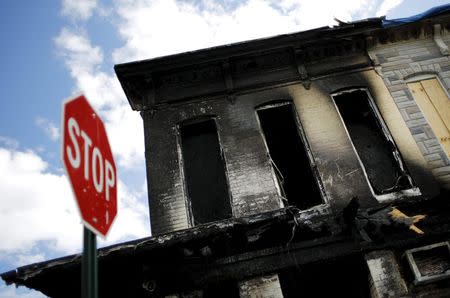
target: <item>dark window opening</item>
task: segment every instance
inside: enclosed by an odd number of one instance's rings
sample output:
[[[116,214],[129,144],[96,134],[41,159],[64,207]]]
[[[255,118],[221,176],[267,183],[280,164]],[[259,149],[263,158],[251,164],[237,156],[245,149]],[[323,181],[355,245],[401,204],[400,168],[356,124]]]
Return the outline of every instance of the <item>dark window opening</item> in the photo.
[[[370,298],[369,281],[368,282],[369,273],[365,261],[360,257],[347,257],[345,258],[331,261],[327,261],[299,266],[281,270],[278,274],[283,295],[284,298],[290,298],[303,297],[307,298],[322,297]],[[352,268],[347,271],[346,268]]]
[[[181,143],[187,192],[189,197],[194,225],[230,218],[232,215],[228,189],[225,173],[225,168],[215,123],[213,119],[181,126]]]
[[[367,92],[364,90],[356,90],[334,96],[334,99],[354,146],[366,172],[369,181],[375,194],[382,194],[396,191],[404,189],[412,188],[412,182],[404,167],[399,153],[394,143],[387,135],[387,129],[383,131],[381,119],[375,114],[374,107],[371,106]]]
[[[311,163],[298,131],[297,124],[293,108],[291,104],[285,104],[267,108],[259,109],[257,112],[267,145],[274,169],[280,185],[282,193],[289,203],[303,210],[323,203],[316,178],[311,167]]]

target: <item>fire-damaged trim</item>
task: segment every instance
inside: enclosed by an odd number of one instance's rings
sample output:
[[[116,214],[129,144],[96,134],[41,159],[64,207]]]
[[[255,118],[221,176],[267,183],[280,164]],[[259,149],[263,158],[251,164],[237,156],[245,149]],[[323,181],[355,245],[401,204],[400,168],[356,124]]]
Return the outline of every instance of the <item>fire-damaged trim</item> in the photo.
[[[181,125],[184,123],[178,123],[176,126],[176,134],[175,132],[176,137],[177,155],[179,163],[179,167],[178,168],[180,175],[181,182],[182,188],[182,193],[184,200],[186,211],[188,223],[189,227],[193,227],[194,225],[192,210],[191,200],[189,200],[188,195],[188,193],[185,179],[184,160],[182,152],[181,129]]]
[[[355,88],[348,88],[330,94],[333,103],[349,139],[352,147],[360,164],[369,187],[372,194],[379,202],[386,203],[407,197],[413,197],[422,195],[419,188],[415,186],[414,182],[405,165],[398,148],[383,118],[376,105],[368,88],[364,87],[357,87]],[[344,120],[335,101],[335,97],[343,94],[355,92],[353,91],[362,91],[366,93],[367,98],[370,108],[380,125],[383,134],[392,148],[391,150],[394,158],[403,176],[407,177],[409,183],[412,187],[407,189],[397,190],[380,194],[376,194],[368,176],[367,171],[358,151],[355,146]]]

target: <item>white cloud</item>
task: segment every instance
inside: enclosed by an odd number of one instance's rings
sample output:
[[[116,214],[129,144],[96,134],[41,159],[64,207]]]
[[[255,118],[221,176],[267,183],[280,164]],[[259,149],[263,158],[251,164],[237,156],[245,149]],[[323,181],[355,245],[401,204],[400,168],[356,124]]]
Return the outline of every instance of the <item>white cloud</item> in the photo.
[[[351,21],[355,19],[354,15],[361,15],[367,8],[369,0],[348,0],[338,1],[316,0],[306,0],[297,2],[300,4],[290,11],[288,15],[302,25],[302,30],[307,29],[311,29],[319,27],[335,25],[334,18],[344,21]]]
[[[19,266],[29,262],[42,261],[47,252],[39,247],[39,243],[45,242],[45,249],[50,249],[54,254],[63,255],[79,252],[82,246],[82,227],[74,198],[67,179],[64,175],[56,175],[48,171],[48,165],[42,158],[32,151],[17,151],[0,147],[0,191],[2,195],[2,204],[0,204],[0,226],[5,228],[0,229],[0,260]],[[143,194],[130,192],[120,182],[118,197],[120,210],[117,221],[112,228],[111,235],[103,245],[115,243],[119,241],[135,239],[149,235],[148,213],[142,199]]]
[[[43,129],[45,133],[49,136],[51,140],[55,141],[59,140],[60,134],[59,128],[50,120],[43,117],[37,117],[35,121],[38,126],[42,129]]]
[[[132,111],[127,102],[106,111],[103,114],[103,119],[106,123],[110,144],[113,151],[118,157],[119,166],[126,168],[143,168],[145,164],[144,155],[144,136],[142,119],[138,113]]]
[[[15,139],[3,136],[0,136],[0,146],[3,146],[7,148],[11,148],[13,149],[18,148],[19,144],[19,142]]]
[[[0,284],[0,297],[9,298],[43,298],[48,297],[37,291],[31,290],[30,290],[24,287],[17,288],[13,287],[5,287]]]
[[[41,262],[45,260],[46,259],[45,254],[41,252],[42,253],[38,253],[34,254],[32,253],[26,254],[28,253],[23,254],[19,254],[15,255],[15,261],[17,265],[18,266],[22,266],[35,263]]]
[[[87,20],[93,15],[94,11],[97,7],[97,0],[63,0],[62,5],[62,9],[61,11],[62,15],[67,16],[75,20]]]
[[[55,39],[55,43],[59,50],[76,84],[78,90],[82,90],[93,106],[101,115],[107,130],[113,152],[117,158],[118,164],[126,168],[130,168],[140,163],[144,164],[144,146],[142,122],[138,114],[134,112],[130,109],[119,82],[113,74],[101,71],[100,67],[103,62],[103,53],[99,46],[93,46],[85,33],[75,32],[63,27],[60,33]]]
[[[183,2],[178,2],[174,0],[157,0],[155,1],[118,1],[117,12],[119,16],[118,30],[125,43],[123,47],[115,50],[113,54],[114,62],[123,62],[161,56],[222,44],[264,36],[268,36],[280,32],[279,28],[284,28],[282,32],[290,31],[294,29],[295,24],[281,14],[266,1],[260,1],[252,0],[240,5],[233,10],[227,11],[220,5],[205,5],[210,10],[203,10],[199,7]]]
[[[404,0],[384,0],[379,7],[376,13],[376,16],[384,16],[391,10],[400,5],[403,1]]]
[[[4,227],[14,225],[14,234],[7,229],[0,229],[1,239],[7,239],[0,243],[0,251],[18,251],[22,252],[31,249],[36,242],[42,240],[56,240],[55,249],[71,252],[77,250],[79,237],[72,237],[80,233],[76,231],[79,222],[69,186],[64,176],[55,175],[47,172],[48,164],[32,151],[17,151],[0,148],[0,192],[4,194],[0,208],[0,225]]]
[[[67,28],[63,28],[58,36],[54,39],[56,46],[60,49],[60,53],[64,58],[64,60],[72,75],[75,78],[80,75],[93,72],[103,61],[103,53],[99,46],[93,47],[90,42],[90,41],[84,32],[76,32]]]

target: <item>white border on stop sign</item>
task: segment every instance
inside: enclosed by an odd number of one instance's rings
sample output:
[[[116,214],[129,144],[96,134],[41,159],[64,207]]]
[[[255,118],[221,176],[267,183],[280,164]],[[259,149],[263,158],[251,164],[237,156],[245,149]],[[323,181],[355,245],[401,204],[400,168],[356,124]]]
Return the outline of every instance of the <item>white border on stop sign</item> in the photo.
[[[96,110],[93,108],[84,92],[78,91],[71,96],[67,98],[62,101],[61,118],[61,127],[60,125],[61,133],[61,141],[60,139],[61,147],[61,161],[63,165],[65,172],[66,177],[69,183],[78,213],[80,217],[80,222],[85,226],[91,231],[104,240],[106,239],[112,229],[118,215],[119,210],[118,187],[118,182],[117,167],[115,172],[116,178],[116,215],[113,219],[107,232],[105,235],[103,235],[93,227],[89,223],[84,220],[78,203],[76,199],[76,195],[72,184],[68,175],[68,171],[64,161],[64,136],[65,132],[64,125],[64,115],[66,104],[76,99],[81,96],[84,96],[87,101],[89,105],[103,124],[108,141],[109,146],[113,155],[109,140],[108,134],[106,128],[102,119],[98,114]]]

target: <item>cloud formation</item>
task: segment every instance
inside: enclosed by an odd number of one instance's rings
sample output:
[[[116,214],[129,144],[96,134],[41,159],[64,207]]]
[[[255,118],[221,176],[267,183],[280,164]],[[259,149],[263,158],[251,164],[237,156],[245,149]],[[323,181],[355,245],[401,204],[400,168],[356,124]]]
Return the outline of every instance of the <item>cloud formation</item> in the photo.
[[[103,56],[103,52],[99,46],[93,46],[85,33],[63,28],[60,33],[55,39],[56,46],[75,82],[76,87],[74,93],[83,92],[87,97],[92,105],[100,114],[105,125],[113,152],[119,165],[128,168],[144,163],[144,146],[142,121],[137,113],[133,113],[130,109],[119,82],[112,72],[112,66],[111,62],[107,63],[111,68],[111,72],[105,72],[100,69],[104,61]]]
[[[17,151],[4,148],[0,148],[0,177],[8,177],[8,179],[0,179],[0,188],[3,194],[0,209],[0,225],[4,227],[14,225],[14,234],[7,229],[1,229],[0,237],[8,240],[0,242],[0,251],[8,251],[23,252],[33,247],[38,241],[55,239],[53,245],[56,250],[75,252],[79,244],[79,239],[73,239],[73,235],[80,234],[76,231],[78,219],[68,183],[64,176],[47,172],[48,164],[33,151]]]
[[[390,11],[396,7],[403,3],[404,0],[384,0],[379,7],[376,13],[376,16],[384,16]]]
[[[58,127],[50,120],[43,117],[37,117],[35,121],[36,125],[42,129],[52,141],[58,141],[60,136],[60,131]]]
[[[79,32],[63,27],[59,34],[54,40],[56,45],[59,50],[59,54],[64,58],[64,61],[72,76],[75,80],[79,76],[81,76],[94,73],[103,61],[103,52],[99,46],[92,46],[90,41],[85,32]]]
[[[62,255],[79,252],[82,246],[82,227],[78,210],[66,175],[50,173],[48,165],[39,155],[32,151],[21,151],[0,147],[0,177],[9,177],[5,179],[0,179],[0,189],[2,193],[2,203],[0,207],[0,227],[14,227],[14,234],[7,228],[0,229],[0,237],[4,240],[0,242],[0,260],[8,263],[13,255],[15,266],[23,265],[44,260],[45,254],[49,251],[57,255]],[[140,201],[144,193],[131,191],[119,180],[118,189],[118,197],[120,210],[107,241],[100,241],[100,245],[104,246],[122,241],[144,237],[149,235],[147,208]]]
[[[19,142],[16,140],[15,139],[3,136],[0,136],[0,146],[4,146],[3,147],[16,149],[19,145]]]
[[[62,0],[62,7],[61,14],[75,20],[84,20],[84,21],[88,19],[92,16],[94,11],[97,7],[97,0]]]

